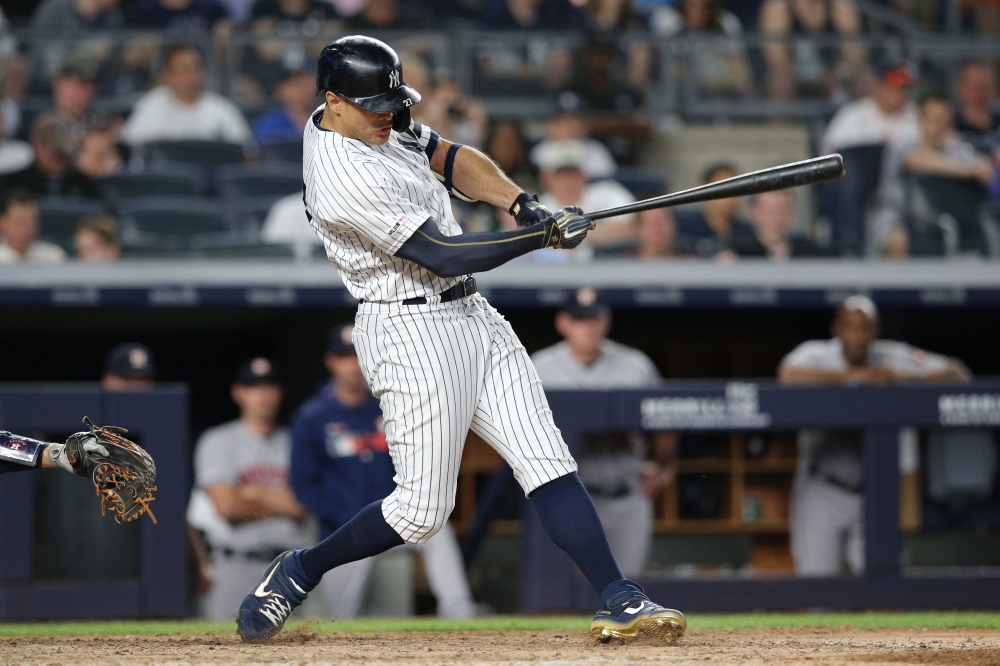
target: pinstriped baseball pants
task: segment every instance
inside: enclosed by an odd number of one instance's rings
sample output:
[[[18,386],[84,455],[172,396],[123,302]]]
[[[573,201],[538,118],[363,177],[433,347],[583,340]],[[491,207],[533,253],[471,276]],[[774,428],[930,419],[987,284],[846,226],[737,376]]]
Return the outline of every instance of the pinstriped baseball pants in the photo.
[[[465,440],[470,429],[492,446],[506,461],[526,494],[550,481],[576,471],[576,464],[555,425],[539,379],[526,351],[506,320],[479,294],[446,303],[407,306],[397,303],[361,303],[356,317],[353,339],[364,375],[374,396],[379,397],[389,449],[395,468],[395,490],[381,504],[385,520],[408,543],[423,543],[441,529],[454,507],[458,473]]]

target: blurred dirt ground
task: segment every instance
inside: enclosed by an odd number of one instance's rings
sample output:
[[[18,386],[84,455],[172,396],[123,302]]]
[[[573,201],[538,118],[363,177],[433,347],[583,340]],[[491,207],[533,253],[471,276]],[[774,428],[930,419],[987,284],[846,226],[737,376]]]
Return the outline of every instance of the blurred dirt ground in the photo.
[[[1000,666],[1000,630],[937,630],[859,629],[828,627],[691,631],[677,644],[598,644],[584,631],[440,632],[373,633],[355,634],[311,631],[308,626],[285,633],[265,645],[243,645],[235,634],[116,636],[80,636],[0,638],[0,664],[108,664],[133,666],[203,664],[365,664],[429,666],[433,664],[545,665],[614,663],[619,664],[807,664],[811,666],[841,664],[931,664]]]

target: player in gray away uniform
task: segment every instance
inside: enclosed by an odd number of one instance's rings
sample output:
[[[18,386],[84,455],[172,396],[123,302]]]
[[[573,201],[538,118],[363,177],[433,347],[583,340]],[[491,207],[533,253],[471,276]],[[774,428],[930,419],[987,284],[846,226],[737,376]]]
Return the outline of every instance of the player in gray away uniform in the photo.
[[[805,429],[799,435],[799,460],[790,507],[790,537],[796,572],[804,576],[831,576],[840,574],[845,560],[852,573],[859,574],[864,570],[863,514],[864,510],[862,444],[856,433],[829,433]],[[838,309],[832,325],[833,338],[803,342],[785,357],[779,366],[778,379],[786,384],[880,384],[921,381],[935,382],[968,381],[972,375],[960,361],[924,351],[901,342],[878,339],[878,312],[871,300],[863,296],[851,296]]]
[[[591,634],[604,640],[646,633],[672,639],[684,633],[684,615],[651,602],[639,585],[625,578],[611,550],[598,515],[576,472],[576,464],[554,424],[539,378],[510,324],[478,293],[472,273],[488,270],[538,248],[576,248],[596,225],[572,207],[550,214],[479,151],[447,141],[431,129],[410,121],[409,109],[421,96],[402,81],[402,68],[397,54],[382,41],[351,35],[330,43],[320,55],[317,82],[326,99],[306,124],[304,139],[304,198],[308,216],[351,294],[360,300],[353,336],[363,374],[383,413],[386,439],[395,468],[395,490],[383,500],[371,503],[316,547],[285,553],[271,564],[260,584],[245,597],[236,624],[244,641],[261,641],[272,637],[328,570],[402,545],[425,542],[442,528],[454,506],[458,472],[465,439],[471,429],[502,455],[531,501],[547,534],[568,553],[602,598],[602,607],[591,624]],[[507,209],[520,226],[512,232],[463,234],[452,213],[449,193]]]
[[[625,575],[630,577],[642,575],[647,565],[651,546],[654,511],[653,496],[673,478],[672,460],[675,455],[675,441],[671,433],[653,434],[655,463],[661,463],[657,470],[651,470],[646,460],[647,440],[641,433],[590,435],[585,441],[579,461],[579,476],[590,494],[607,532],[609,541]],[[565,340],[535,353],[532,360],[545,389],[631,389],[657,386],[661,378],[654,364],[643,352],[605,338],[611,327],[611,311],[598,301],[594,289],[584,288],[577,291],[571,306],[556,316],[556,327]]]
[[[240,418],[207,430],[198,441],[195,453],[195,486],[188,512],[188,523],[205,532],[212,554],[214,581],[206,599],[205,610],[210,620],[232,619],[246,590],[257,581],[271,559],[288,548],[303,548],[314,541],[314,530],[306,520],[306,511],[297,501],[288,483],[291,448],[290,432],[276,423],[282,395],[279,377],[269,359],[257,357],[239,366],[232,389],[232,397],[240,409]]]

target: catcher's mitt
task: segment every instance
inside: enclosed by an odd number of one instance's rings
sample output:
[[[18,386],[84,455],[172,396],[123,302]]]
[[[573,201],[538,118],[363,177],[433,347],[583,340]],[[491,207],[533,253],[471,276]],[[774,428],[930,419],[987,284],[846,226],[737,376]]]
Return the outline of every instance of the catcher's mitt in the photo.
[[[117,523],[134,520],[147,512],[155,524],[156,519],[148,504],[154,500],[156,469],[153,459],[144,449],[119,434],[127,432],[124,428],[113,426],[96,427],[87,416],[83,420],[90,430],[72,435],[66,442],[66,455],[76,474],[89,478],[95,483],[97,493],[101,498],[102,515],[110,507]],[[99,444],[108,452],[105,456],[94,444]]]

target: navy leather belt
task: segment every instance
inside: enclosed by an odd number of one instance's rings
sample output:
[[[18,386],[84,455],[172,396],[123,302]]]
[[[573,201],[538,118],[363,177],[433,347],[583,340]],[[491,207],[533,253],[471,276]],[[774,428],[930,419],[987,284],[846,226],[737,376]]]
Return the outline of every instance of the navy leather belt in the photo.
[[[475,278],[469,277],[446,291],[440,294],[440,302],[444,303],[459,299],[477,293],[477,284]],[[417,297],[404,300],[402,305],[422,305],[427,303],[426,297]]]

